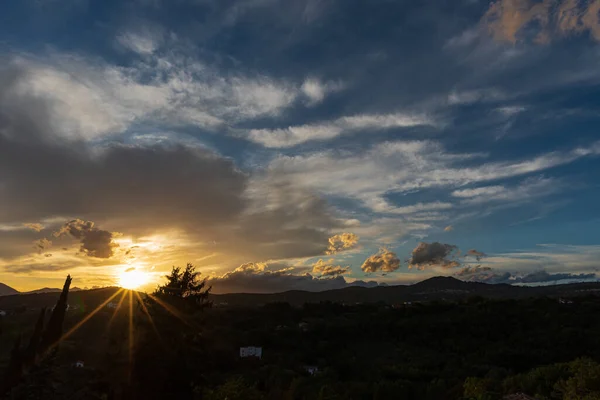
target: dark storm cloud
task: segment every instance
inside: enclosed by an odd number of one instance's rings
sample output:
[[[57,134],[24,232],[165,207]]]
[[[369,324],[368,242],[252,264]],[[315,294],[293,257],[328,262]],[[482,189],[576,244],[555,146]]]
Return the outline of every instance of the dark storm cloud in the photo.
[[[389,251],[386,249],[381,249],[377,254],[372,255],[365,260],[361,267],[361,270],[366,273],[383,272],[391,272],[395,271],[400,268],[400,260],[394,252]]]
[[[372,287],[379,285],[375,282],[371,281],[368,282],[362,281],[347,282],[344,277],[338,276],[331,278],[317,278],[308,273],[302,274],[295,274],[293,268],[284,268],[280,270],[267,270],[248,268],[237,268],[237,269],[222,276],[209,278],[208,283],[213,286],[214,293],[272,293],[292,290],[321,291],[342,288],[352,286]]]
[[[251,181],[249,176],[237,168],[232,161],[204,148],[179,145],[127,145],[111,142],[91,147],[71,134],[67,140],[61,132],[54,132],[51,123],[54,104],[51,100],[24,93],[18,88],[27,72],[7,62],[0,70],[0,205],[0,223],[19,223],[59,216],[71,216],[93,221],[104,227],[130,234],[152,233],[167,228],[182,229],[197,241],[216,242],[215,250],[260,259],[296,257],[324,254],[328,246],[329,231],[337,225],[325,200],[282,179],[274,188],[266,181],[263,186],[265,192],[277,197],[277,201],[267,202],[259,194],[252,198],[247,191]],[[86,241],[108,243],[108,234],[93,230],[82,236]],[[106,247],[82,244],[88,254],[102,257],[111,255]]]
[[[515,274],[508,272],[504,272],[498,271],[492,268],[478,265],[465,267],[454,275],[460,278],[469,281],[497,284],[503,283],[508,284],[527,284],[546,283],[567,280],[591,280],[599,277],[594,273],[582,273],[578,274],[568,273],[550,273],[544,270],[541,270],[524,274]]]
[[[441,266],[447,268],[455,267],[459,265],[458,261],[454,260],[453,258],[458,251],[458,246],[436,242],[431,243],[421,242],[413,249],[411,257],[409,260],[409,268],[423,269],[429,266]]]
[[[582,273],[578,274],[566,273],[555,273],[553,274],[542,270],[540,271],[533,272],[524,276],[516,279],[519,283],[523,283],[552,282],[562,280],[569,280],[573,279],[578,280],[585,280],[594,279],[598,276],[594,273]]]
[[[116,234],[114,233],[96,228],[94,222],[77,219],[65,223],[58,231],[54,233],[55,238],[65,235],[69,235],[81,242],[80,251],[85,254],[91,257],[102,258],[109,258],[113,256],[114,252],[114,248],[119,246],[112,241]]]

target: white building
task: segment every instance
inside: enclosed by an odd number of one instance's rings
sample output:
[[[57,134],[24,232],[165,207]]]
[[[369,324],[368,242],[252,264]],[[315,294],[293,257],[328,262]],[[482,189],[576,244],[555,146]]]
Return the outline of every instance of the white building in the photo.
[[[240,357],[242,358],[255,357],[261,359],[262,357],[262,347],[259,347],[249,346],[247,347],[240,347]]]
[[[5,311],[1,310],[0,311],[0,317],[5,317],[7,314]]]
[[[112,309],[116,309],[118,305],[118,303],[114,302],[109,302],[107,305],[107,307]]]
[[[84,368],[84,362],[82,361],[76,361],[73,365],[74,368]]]

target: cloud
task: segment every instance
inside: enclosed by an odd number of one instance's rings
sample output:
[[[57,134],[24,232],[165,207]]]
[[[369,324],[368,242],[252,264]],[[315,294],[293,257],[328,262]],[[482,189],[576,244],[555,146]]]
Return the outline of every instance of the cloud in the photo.
[[[116,39],[119,44],[125,48],[141,55],[151,55],[160,47],[162,40],[162,30],[152,30],[147,28],[138,32],[132,31],[124,32],[118,35]]]
[[[491,202],[518,203],[526,202],[534,198],[551,195],[561,189],[561,182],[555,179],[539,177],[532,177],[524,180],[517,185],[511,187],[507,187],[499,185],[468,189],[456,190],[452,192],[452,196],[464,199],[462,203],[471,205]]]
[[[308,188],[298,187],[293,180],[283,176],[272,179],[240,170],[233,161],[203,147],[186,146],[176,143],[127,143],[106,141],[95,145],[57,132],[49,121],[55,117],[57,99],[27,92],[19,96],[12,96],[28,71],[4,66],[0,68],[0,156],[0,224],[12,226],[30,220],[42,221],[59,216],[73,216],[100,224],[109,231],[124,232],[129,235],[145,235],[172,230],[183,232],[185,239],[196,242],[195,249],[201,255],[218,253],[236,261],[243,259],[272,259],[317,256],[325,253],[331,233],[344,227],[323,197]],[[109,255],[109,249],[92,249],[92,254]],[[31,238],[24,243],[30,247]]]
[[[582,273],[578,274],[568,273],[549,273],[546,271],[540,270],[528,274],[522,277],[515,278],[518,283],[533,283],[552,282],[564,280],[585,280],[596,279],[597,275],[594,273]]]
[[[277,293],[292,290],[321,291],[335,289],[340,289],[345,287],[354,286],[372,287],[379,285],[375,282],[369,282],[359,281],[349,282],[341,276],[337,276],[329,278],[317,278],[308,273],[302,274],[295,274],[295,267],[286,267],[276,270],[267,269],[260,271],[252,269],[246,269],[242,270],[238,269],[220,276],[210,277],[207,282],[213,287],[213,292],[218,293]]]
[[[44,225],[43,225],[39,223],[26,223],[22,225],[34,231],[39,232],[44,229]]]
[[[483,267],[479,265],[465,267],[454,275],[468,281],[480,282],[494,284],[536,284],[549,283],[561,281],[583,281],[596,279],[599,277],[594,273],[550,273],[544,270],[540,270],[527,273],[515,273],[498,271],[490,267]]]
[[[483,196],[494,196],[505,191],[507,189],[503,186],[486,186],[488,187],[483,187],[471,189],[456,190],[452,192],[452,196],[462,198],[471,198]]]
[[[383,272],[392,272],[398,270],[400,267],[400,260],[395,253],[383,248],[377,253],[372,255],[365,260],[361,267],[361,270],[366,273]]]
[[[99,229],[94,226],[94,222],[77,219],[65,223],[59,230],[54,233],[54,236],[59,237],[65,235],[70,235],[81,242],[80,251],[90,257],[105,258],[109,258],[113,256],[114,252],[114,248],[119,246],[113,240],[115,233]]]
[[[377,212],[395,214],[412,214],[435,210],[447,210],[454,206],[450,203],[437,201],[429,203],[424,203],[420,202],[409,206],[395,206],[391,204],[383,198],[375,198],[367,202],[371,209]]]
[[[34,242],[34,246],[38,253],[42,253],[43,252],[52,246],[52,241],[51,241],[46,238],[42,238]]]
[[[356,246],[358,241],[359,237],[353,233],[341,233],[333,236],[328,239],[329,245],[327,249],[326,254],[335,254],[341,251],[350,249]]]
[[[541,1],[523,0],[499,0],[492,3],[482,19],[483,26],[487,28],[495,40],[513,43],[520,41],[531,41],[542,44],[548,43],[559,37],[588,32],[593,39],[600,40],[600,22],[598,16],[600,9],[600,1],[596,0],[585,1],[571,0],[545,0]]]
[[[545,153],[524,159],[488,161],[485,153],[454,153],[447,150],[437,141],[391,141],[376,144],[367,149],[348,151],[324,150],[292,156],[283,155],[273,159],[266,170],[270,177],[275,180],[282,176],[293,180],[298,187],[304,187],[325,195],[356,200],[376,212],[394,213],[397,206],[399,213],[417,212],[427,209],[442,209],[451,207],[450,203],[442,202],[424,203],[402,206],[391,204],[386,195],[435,188],[456,188],[462,186],[531,174],[574,162],[581,159],[600,155],[600,142],[593,142],[587,146]],[[518,195],[534,196],[536,192],[549,193],[558,187],[557,182],[547,178],[538,178],[523,182],[523,187],[507,188],[511,193],[509,199],[519,201]],[[471,199],[459,196],[469,202],[481,202],[485,197]]]
[[[135,271],[136,268],[134,267],[129,267],[131,268],[127,268],[124,272],[130,272]]]
[[[309,100],[309,104],[314,104],[319,103],[324,100],[327,94],[339,91],[343,89],[344,85],[340,83],[333,82],[329,82],[323,83],[316,79],[312,78],[307,78],[303,83],[300,89]]]
[[[482,252],[478,251],[474,249],[471,249],[467,251],[465,255],[467,257],[475,257],[478,262],[479,260],[480,262],[481,258],[486,257],[486,254]]]
[[[316,124],[308,124],[276,129],[251,129],[248,135],[248,139],[269,148],[287,148],[311,141],[323,141],[332,139],[346,133],[362,130],[379,130],[395,128],[405,128],[421,126],[436,126],[437,122],[431,117],[420,113],[405,113],[383,114],[362,114],[342,117],[333,121]]]
[[[454,230],[453,226],[451,225],[449,225],[445,227],[444,230],[446,232],[450,232]]]
[[[313,274],[317,274],[325,277],[336,276],[352,272],[351,271],[349,266],[343,267],[339,265],[334,265],[330,263],[334,260],[325,261],[320,258],[313,266],[312,270]]]
[[[452,257],[455,257],[458,250],[457,246],[453,245],[436,242],[431,243],[421,242],[413,249],[411,257],[408,261],[410,268],[424,269],[429,266],[440,266],[446,268],[453,268],[461,264]]]
[[[32,97],[46,100],[52,107],[46,118],[50,124],[47,128],[65,137],[92,139],[127,131],[131,126],[144,122],[163,127],[195,126],[211,131],[222,130],[239,122],[262,117],[276,116],[284,109],[291,106],[303,93],[296,83],[245,71],[233,72],[221,77],[218,68],[207,64],[187,54],[175,44],[167,52],[155,51],[153,41],[144,41],[142,36],[126,34],[119,39],[147,56],[130,66],[125,67],[109,64],[101,60],[89,60],[78,55],[59,53],[52,53],[46,58],[23,55],[5,59],[1,73],[5,76],[15,70],[22,72],[14,75],[10,93],[4,94],[14,100],[14,104],[7,105],[6,111],[20,106]]]
[[[246,272],[257,273],[266,271],[268,267],[268,263],[254,263],[250,262],[252,263],[246,263],[241,265],[233,271],[236,272]]]

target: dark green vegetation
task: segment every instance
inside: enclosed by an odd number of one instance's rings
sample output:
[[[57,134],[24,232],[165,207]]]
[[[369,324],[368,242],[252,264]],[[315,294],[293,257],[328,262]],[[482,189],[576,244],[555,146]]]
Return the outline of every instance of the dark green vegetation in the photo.
[[[310,303],[297,306],[279,302],[259,306],[225,305],[223,296],[211,296],[217,307],[207,308],[207,289],[190,268],[174,271],[164,288],[140,302],[135,291],[118,294],[113,301],[124,300],[119,311],[104,307],[59,345],[53,364],[27,374],[9,398],[146,399],[369,399],[499,399],[508,394],[522,392],[539,399],[599,400],[600,391],[600,299],[587,289],[563,287],[543,290],[571,294],[572,303],[566,304],[547,296],[510,299],[473,295],[496,289],[486,288],[458,296],[456,287],[444,287],[445,280],[434,280],[435,287],[425,290],[422,285],[417,293],[428,292],[433,300],[421,303],[391,305],[383,302],[344,305],[330,302]],[[27,309],[19,314],[11,314],[2,323],[1,352],[3,371],[17,334],[22,328],[23,338],[30,338],[39,312]],[[79,301],[84,307],[66,312],[64,332],[88,315],[93,309],[115,293],[116,288],[72,293],[69,298],[70,306]],[[57,294],[0,297],[0,308],[7,309],[7,298],[19,305],[39,302],[39,296],[52,296],[56,303]],[[239,358],[239,346],[262,346],[263,359]],[[85,362],[85,368],[74,368],[70,365],[80,359]],[[313,376],[306,370],[309,366],[319,369]],[[134,318],[129,322],[129,298]]]

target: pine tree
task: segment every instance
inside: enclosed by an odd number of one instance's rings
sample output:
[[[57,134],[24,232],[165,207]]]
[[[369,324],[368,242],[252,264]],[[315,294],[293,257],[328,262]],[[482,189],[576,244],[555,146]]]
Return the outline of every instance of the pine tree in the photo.
[[[190,262],[182,272],[180,267],[173,267],[171,273],[165,276],[167,280],[167,285],[159,286],[154,293],[154,295],[163,299],[177,304],[181,304],[193,309],[202,309],[206,307],[210,307],[211,303],[208,299],[211,287],[206,287],[206,279],[200,281],[200,272],[195,271],[195,267]]]

